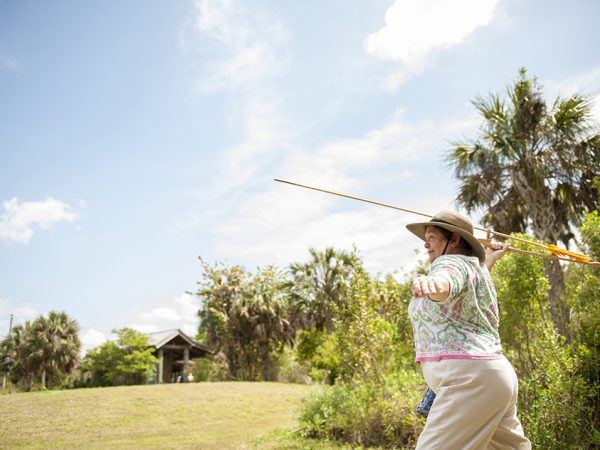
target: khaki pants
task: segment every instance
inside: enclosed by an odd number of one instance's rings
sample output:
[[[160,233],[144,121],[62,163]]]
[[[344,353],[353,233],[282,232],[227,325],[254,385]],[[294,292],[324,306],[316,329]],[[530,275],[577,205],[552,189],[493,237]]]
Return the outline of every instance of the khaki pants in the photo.
[[[422,369],[426,382],[436,395],[424,429],[419,438],[417,445],[417,450],[443,449],[448,450],[495,449],[531,449],[531,443],[525,436],[517,414],[518,380],[512,367],[506,357],[494,360],[481,360],[453,359],[422,363]]]

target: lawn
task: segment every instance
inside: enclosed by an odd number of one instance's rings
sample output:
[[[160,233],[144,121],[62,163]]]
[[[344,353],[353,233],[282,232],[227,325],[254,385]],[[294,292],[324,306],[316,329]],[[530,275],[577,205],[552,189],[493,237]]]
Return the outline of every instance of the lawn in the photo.
[[[187,449],[338,448],[334,445],[311,443],[292,436],[291,431],[298,427],[297,420],[301,398],[315,388],[292,384],[231,382],[227,383],[199,383],[119,387],[9,394],[0,396],[0,448],[12,449],[25,448],[86,448]]]

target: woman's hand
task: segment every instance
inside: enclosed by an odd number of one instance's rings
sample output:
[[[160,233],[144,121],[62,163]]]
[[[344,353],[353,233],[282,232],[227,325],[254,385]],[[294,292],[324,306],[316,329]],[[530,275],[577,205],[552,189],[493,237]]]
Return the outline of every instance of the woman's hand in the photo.
[[[431,300],[438,301],[443,301],[447,299],[450,289],[450,285],[448,281],[442,277],[436,276],[432,277],[428,276],[420,276],[415,278],[412,284],[412,292],[415,297],[419,297],[428,296]]]
[[[491,242],[490,247],[486,251],[486,255],[485,264],[489,271],[491,270],[494,264],[501,258],[506,254],[510,247],[510,244],[503,244]]]

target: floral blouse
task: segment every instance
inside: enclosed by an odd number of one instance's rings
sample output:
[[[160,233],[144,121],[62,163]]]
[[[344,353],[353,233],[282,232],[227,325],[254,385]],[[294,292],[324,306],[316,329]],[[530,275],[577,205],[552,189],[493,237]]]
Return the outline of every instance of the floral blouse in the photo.
[[[444,359],[496,359],[501,357],[502,349],[498,332],[499,316],[496,292],[487,267],[476,258],[459,255],[443,255],[433,261],[428,275],[442,277],[450,283],[450,292],[448,298],[443,302],[432,301],[427,297],[412,298],[409,307],[409,315],[413,328],[416,351],[416,361],[438,361]]]

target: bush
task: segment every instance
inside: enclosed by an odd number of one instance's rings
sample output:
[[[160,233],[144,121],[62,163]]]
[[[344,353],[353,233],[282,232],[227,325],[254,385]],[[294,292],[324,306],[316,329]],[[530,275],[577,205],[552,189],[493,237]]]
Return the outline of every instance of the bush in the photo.
[[[227,359],[222,353],[220,353],[211,358],[207,357],[203,358],[195,359],[192,371],[195,381],[199,382],[204,381],[229,381],[229,373]]]
[[[598,371],[600,336],[598,329],[600,313],[597,299],[600,295],[600,280],[597,269],[587,266],[569,265],[566,269],[567,293],[571,317],[568,332],[572,343],[568,344],[565,338],[559,336],[548,313],[548,281],[541,259],[517,254],[508,254],[496,266],[493,273],[497,289],[501,315],[500,331],[505,353],[512,362],[519,376],[520,387],[519,402],[519,416],[527,436],[532,442],[534,448],[553,448],[570,449],[589,448],[600,443],[600,435],[598,431],[599,392]],[[597,214],[589,214],[582,228],[582,236],[586,242],[596,242],[589,236],[596,237],[600,226],[590,226],[591,221],[596,219]]]
[[[387,448],[413,448],[423,427],[423,419],[416,415],[416,407],[424,390],[421,376],[415,372],[407,372],[390,378],[383,384],[375,382],[346,384],[342,383],[330,387],[326,387],[321,391],[310,396],[304,401],[302,415],[300,419],[303,437],[336,440],[362,446],[381,446]]]
[[[286,383],[305,384],[310,384],[313,382],[313,378],[309,374],[309,368],[307,364],[297,360],[296,353],[292,350],[288,348],[284,352],[280,354],[277,361],[278,365],[278,374],[277,381]]]
[[[425,391],[423,379],[415,365],[411,326],[406,315],[409,287],[396,281],[390,276],[383,279],[372,278],[360,267],[355,273],[342,306],[338,309],[334,333],[326,335],[315,332],[300,335],[298,353],[311,361],[312,372],[318,368],[335,369],[339,374],[335,380],[336,384],[309,398],[304,404],[301,420],[304,435],[308,437],[332,439],[362,446],[381,446],[389,448],[407,448],[415,445],[424,421],[416,415],[416,407]]]
[[[555,336],[547,336],[544,351],[536,355],[536,369],[520,380],[520,417],[527,435],[534,448],[547,448],[574,449],[589,448],[586,444],[593,445],[589,420],[592,411],[588,405],[590,399],[597,396],[597,392],[590,390],[584,378],[577,373],[577,361],[570,355],[571,348],[566,346],[563,339]],[[600,444],[597,435],[595,444]]]

